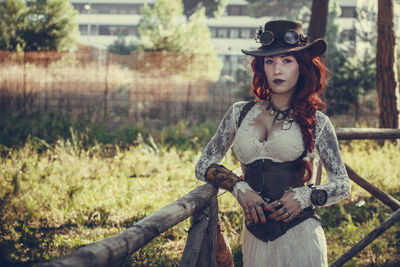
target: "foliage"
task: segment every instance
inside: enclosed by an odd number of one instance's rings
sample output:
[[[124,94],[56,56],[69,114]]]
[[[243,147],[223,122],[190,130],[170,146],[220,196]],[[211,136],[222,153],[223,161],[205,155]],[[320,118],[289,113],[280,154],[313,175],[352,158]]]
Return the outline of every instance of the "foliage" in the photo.
[[[29,7],[27,7],[25,1],[19,0],[7,0],[1,4],[0,15],[3,18],[0,25],[0,49],[8,50],[41,51],[64,51],[71,50],[76,41],[79,32],[78,27],[78,22],[76,17],[77,13],[71,4],[68,0],[35,0],[29,1]]]
[[[6,2],[0,3],[0,18],[1,16],[0,25],[0,50],[4,50],[19,51],[23,50],[25,46],[25,41],[23,37],[24,32],[27,22],[27,17],[28,9],[24,0],[4,0]]]
[[[71,137],[65,140],[60,139],[39,153],[36,143],[43,141],[30,139],[21,147],[10,149],[3,147],[0,159],[0,259],[1,266],[35,263],[52,260],[69,253],[75,248],[115,235],[156,210],[184,195],[201,183],[193,177],[193,169],[201,150],[181,149],[156,143],[148,138],[138,140],[134,146],[121,147],[116,145],[108,146],[97,142],[88,148],[83,145],[87,137],[72,130]],[[336,205],[320,209],[329,249],[329,263],[341,255],[387,217],[392,212],[359,187],[353,184],[350,198]],[[398,198],[400,194],[400,171],[397,164],[400,159],[397,147],[389,142],[381,149],[374,141],[353,141],[340,145],[344,160],[359,173],[374,184]],[[189,219],[167,231],[139,251],[114,266],[177,266],[181,255],[190,225]],[[347,266],[385,266],[398,264],[400,227],[396,224],[353,259]],[[219,199],[219,212],[231,245],[237,266],[241,264],[241,236],[243,217],[239,206],[230,194],[223,194]],[[240,167],[230,151],[222,163],[230,168]],[[186,132],[182,129],[173,133],[177,135]]]
[[[142,8],[142,15],[139,24],[139,30],[142,40],[139,46],[139,50],[150,51],[164,51],[177,52],[176,57],[171,60],[166,60],[162,62],[165,72],[169,72],[174,73],[179,68],[186,70],[186,76],[196,79],[205,79],[215,81],[218,79],[222,66],[222,62],[217,58],[216,49],[212,44],[210,31],[205,21],[205,11],[202,9],[193,14],[187,22],[183,14],[183,6],[181,0],[158,0],[152,9],[146,5]],[[198,60],[193,64],[187,64],[189,55],[195,57],[198,55]]]
[[[306,0],[297,1],[283,0],[272,0],[274,1],[266,0],[248,0],[251,9],[254,14],[254,16],[259,17],[269,16],[278,17],[296,18],[299,19],[299,11],[304,12],[304,9],[311,10],[311,5],[312,1]]]
[[[124,148],[136,143],[142,139],[149,140],[150,136],[156,142],[168,147],[177,147],[181,149],[199,149],[205,146],[216,128],[214,124],[207,122],[193,126],[184,121],[180,121],[175,125],[168,125],[159,130],[155,129],[149,129],[140,124],[128,124],[115,129],[111,130],[104,124],[97,123],[91,123],[84,120],[74,121],[55,114],[36,114],[29,116],[24,116],[23,114],[15,115],[5,113],[0,118],[0,145],[7,147],[20,147],[24,145],[27,139],[31,140],[33,145],[40,151],[47,149],[48,146],[52,146],[56,143],[58,139],[67,139],[71,138],[74,131],[78,136],[82,136],[82,144],[84,148],[89,148],[97,143],[108,144],[117,144]]]
[[[188,18],[196,12],[202,9],[203,8],[205,8],[207,17],[219,17],[223,13],[228,2],[228,0],[203,0],[199,1],[195,0],[182,0],[184,7],[184,13],[187,18]]]
[[[346,56],[346,52],[343,47],[339,47],[339,34],[340,30],[338,25],[334,21],[340,14],[340,8],[334,0],[330,6],[330,11],[328,19],[328,26],[326,38],[328,44],[327,57],[327,64],[332,74],[327,90],[325,92],[325,100],[327,103],[327,113],[330,115],[347,113],[351,109],[355,110],[355,115],[357,119],[359,115],[359,105],[361,101],[371,90],[375,88],[376,82],[375,57],[366,49],[364,56],[360,58],[356,55],[352,57]]]
[[[238,83],[237,87],[240,89],[236,92],[236,95],[238,99],[247,100],[251,100],[253,99],[251,91],[251,82],[252,76],[251,78],[252,73],[245,69],[238,69],[236,73],[236,77],[235,79]]]
[[[138,45],[132,42],[130,44],[126,44],[126,40],[124,36],[118,36],[112,44],[108,46],[108,49],[107,49],[110,53],[122,55],[131,55],[129,54],[133,51],[135,51],[138,49]]]

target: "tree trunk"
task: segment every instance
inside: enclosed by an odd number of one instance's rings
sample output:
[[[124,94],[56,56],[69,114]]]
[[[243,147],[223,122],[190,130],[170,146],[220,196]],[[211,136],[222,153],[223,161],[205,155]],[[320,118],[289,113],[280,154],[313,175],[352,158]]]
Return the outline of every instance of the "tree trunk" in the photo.
[[[313,0],[312,4],[311,13],[310,25],[308,31],[308,35],[310,39],[310,41],[312,41],[318,38],[324,38],[326,32],[327,22],[329,4],[329,0]]]
[[[377,55],[376,59],[377,75],[377,84],[379,108],[379,128],[399,128],[399,112],[400,108],[398,107],[399,95],[399,87],[397,74],[396,57],[395,36],[393,18],[393,0],[378,0],[377,43]]]

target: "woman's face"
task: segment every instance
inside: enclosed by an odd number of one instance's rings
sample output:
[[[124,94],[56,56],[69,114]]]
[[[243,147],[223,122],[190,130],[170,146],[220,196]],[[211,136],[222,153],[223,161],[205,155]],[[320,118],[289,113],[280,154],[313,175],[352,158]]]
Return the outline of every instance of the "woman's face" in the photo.
[[[269,56],[264,58],[264,69],[269,85],[269,86],[274,94],[292,94],[295,90],[296,86],[299,76],[299,66],[296,60],[293,56],[286,54],[281,54],[274,56]]]

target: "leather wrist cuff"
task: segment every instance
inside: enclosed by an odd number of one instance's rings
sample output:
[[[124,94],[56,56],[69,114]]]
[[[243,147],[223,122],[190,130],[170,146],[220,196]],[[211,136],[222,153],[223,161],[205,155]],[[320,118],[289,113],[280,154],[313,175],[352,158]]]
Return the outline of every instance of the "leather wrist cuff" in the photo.
[[[243,179],[242,179],[235,174],[233,172],[222,165],[215,164],[211,164],[207,169],[205,173],[205,179],[212,184],[220,188],[225,189],[231,192],[232,192],[235,185],[238,181],[243,181]]]

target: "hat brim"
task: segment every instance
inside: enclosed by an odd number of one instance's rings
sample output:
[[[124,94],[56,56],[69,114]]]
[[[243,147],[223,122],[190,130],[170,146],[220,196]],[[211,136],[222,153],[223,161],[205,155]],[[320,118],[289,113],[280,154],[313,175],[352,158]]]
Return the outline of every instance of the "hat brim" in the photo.
[[[243,49],[241,50],[244,54],[256,57],[260,57],[271,56],[286,53],[296,52],[304,50],[309,50],[313,58],[314,57],[320,56],[326,51],[327,45],[325,41],[326,40],[319,38],[321,39],[317,39],[308,45],[306,46],[289,48],[291,47],[281,47],[274,49],[270,49],[266,50],[261,47],[259,49],[255,50],[245,50]]]

